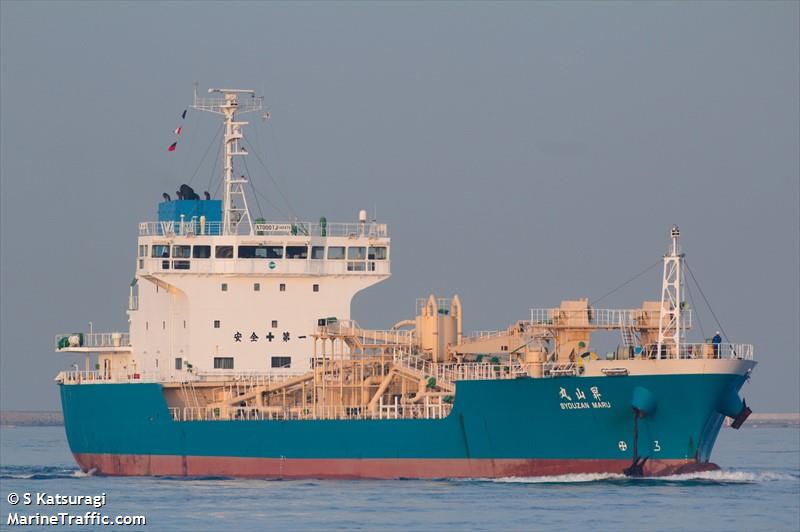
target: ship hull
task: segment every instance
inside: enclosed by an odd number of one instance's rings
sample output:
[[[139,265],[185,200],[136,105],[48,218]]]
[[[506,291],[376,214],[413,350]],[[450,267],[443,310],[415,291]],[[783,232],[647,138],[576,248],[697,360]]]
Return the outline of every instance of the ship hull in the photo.
[[[303,478],[348,479],[409,479],[528,477],[602,473],[622,474],[631,463],[630,459],[614,460],[564,459],[311,459],[251,458],[218,456],[133,455],[76,453],[75,458],[83,471],[115,476],[153,476],[218,477],[296,479]],[[649,460],[644,467],[645,476],[658,476],[719,469],[715,464],[699,463],[694,460],[677,459],[673,460]]]
[[[81,469],[105,475],[296,478],[434,478],[534,476],[580,473],[622,473],[632,463],[634,442],[633,391],[646,389],[656,401],[652,410],[638,421],[637,454],[647,458],[644,475],[665,475],[715,467],[708,460],[724,418],[719,405],[732,394],[737,394],[745,380],[744,374],[691,374],[612,377],[573,377],[459,382],[452,413],[444,419],[389,419],[257,421],[174,421],[171,417],[160,384],[104,384],[60,385],[68,443]]]

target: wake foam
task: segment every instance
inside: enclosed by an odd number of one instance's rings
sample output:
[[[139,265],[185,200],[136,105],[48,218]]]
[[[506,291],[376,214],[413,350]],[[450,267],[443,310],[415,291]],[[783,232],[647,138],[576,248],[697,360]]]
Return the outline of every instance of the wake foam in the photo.
[[[675,482],[705,480],[709,481],[729,483],[752,483],[776,481],[795,481],[800,479],[800,476],[787,473],[768,471],[757,472],[745,471],[733,471],[717,470],[715,471],[705,471],[674,475],[662,477],[653,477],[654,480],[670,482]]]
[[[89,476],[78,469],[72,468],[52,466],[4,466],[0,468],[0,479],[44,480],[59,479],[71,479]]]
[[[666,476],[633,478],[621,474],[605,473],[590,473],[529,477],[472,478],[463,480],[500,483],[542,484],[596,483],[643,483],[647,484],[660,483],[680,483],[684,482],[703,483],[756,483],[780,481],[790,481],[795,482],[800,480],[800,475],[771,471],[732,471],[716,470]]]
[[[493,479],[485,479],[493,482],[504,483],[575,483],[596,482],[626,479],[625,475],[609,473],[577,473],[575,474],[570,474],[535,477],[501,477]]]

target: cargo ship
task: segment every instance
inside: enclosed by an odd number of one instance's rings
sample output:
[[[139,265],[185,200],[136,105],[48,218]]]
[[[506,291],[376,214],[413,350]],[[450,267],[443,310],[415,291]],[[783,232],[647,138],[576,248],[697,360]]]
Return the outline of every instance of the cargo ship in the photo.
[[[221,199],[198,195],[184,184],[174,198],[164,192],[155,221],[139,223],[135,269],[128,300],[129,331],[57,334],[55,351],[84,357],[57,376],[69,446],[82,471],[103,475],[137,475],[293,478],[471,478],[597,473],[664,475],[717,468],[709,459],[724,419],[738,429],[751,411],[738,394],[755,366],[752,346],[720,338],[687,342],[694,310],[684,299],[685,267],[678,227],[673,225],[663,263],[661,296],[634,308],[604,309],[584,298],[564,301],[554,308],[536,308],[503,330],[463,332],[460,297],[417,299],[415,315],[380,330],[364,328],[351,319],[351,300],[358,292],[390,277],[391,245],[387,226],[360,211],[353,222],[252,219],[245,192],[251,176],[234,171],[236,161],[248,155],[240,115],[263,112],[263,98],[251,90],[210,89],[207,98],[195,94],[192,108],[223,117]],[[615,345],[606,351],[592,337],[610,335]]]

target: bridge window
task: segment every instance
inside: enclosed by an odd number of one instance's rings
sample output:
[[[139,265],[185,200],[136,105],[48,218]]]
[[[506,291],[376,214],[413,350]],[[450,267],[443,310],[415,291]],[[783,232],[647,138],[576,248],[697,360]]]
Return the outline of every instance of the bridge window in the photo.
[[[267,258],[267,246],[238,246],[238,257],[241,258],[256,259],[260,259]]]
[[[308,246],[286,246],[286,257],[289,259],[308,259]]]
[[[254,283],[253,287],[254,291],[260,291],[260,283]]]
[[[152,246],[152,257],[157,258],[168,258],[170,255],[170,249],[168,245],[157,244]]]
[[[190,269],[190,261],[188,260],[175,260],[173,265],[174,269],[179,270],[186,270]]]
[[[224,259],[233,258],[233,246],[216,246],[215,251],[215,257],[217,258]]]
[[[283,258],[283,246],[238,246],[238,258],[266,259]]]
[[[172,254],[174,258],[190,258],[191,250],[191,246],[185,245],[177,245],[172,247]]]
[[[146,245],[139,245],[139,257],[145,257],[147,256],[148,248],[147,250],[148,246]]]
[[[227,291],[228,289],[228,284],[226,283],[221,283],[221,291]]]
[[[328,247],[328,260],[343,260],[345,257],[345,248],[337,246]]]
[[[285,292],[286,290],[286,284],[284,283],[280,283],[279,287],[279,291],[281,292]]]
[[[348,260],[364,260],[366,257],[366,247],[348,247],[347,256]]]
[[[291,367],[291,357],[287,356],[272,356],[271,359],[271,368],[279,368],[283,369]]]
[[[214,320],[213,323],[213,327],[217,329],[221,328],[220,327],[220,320]]]
[[[315,260],[319,260],[324,259],[324,250],[325,250],[324,246],[312,246],[311,257],[311,259]]]
[[[369,247],[368,256],[368,260],[385,260],[387,257],[387,249],[384,245],[379,247]]]
[[[214,357],[213,364],[215,369],[234,369],[234,361],[233,357]]]
[[[313,284],[312,288],[313,292],[319,292],[319,284]]]
[[[201,259],[210,258],[211,254],[211,247],[207,245],[194,245],[192,252],[192,257]]]

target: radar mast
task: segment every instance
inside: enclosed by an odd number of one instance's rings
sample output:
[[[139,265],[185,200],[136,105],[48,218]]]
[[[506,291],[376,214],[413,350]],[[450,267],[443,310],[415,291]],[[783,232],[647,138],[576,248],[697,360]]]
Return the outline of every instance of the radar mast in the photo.
[[[253,226],[247,203],[244,189],[247,179],[243,176],[238,178],[234,177],[234,157],[247,155],[247,151],[239,145],[243,136],[241,128],[250,122],[235,120],[235,115],[263,111],[263,96],[256,96],[255,90],[245,89],[227,89],[209,88],[208,93],[222,95],[209,98],[199,98],[195,88],[193,109],[224,115],[223,153],[223,217],[222,234],[227,235],[244,233],[253,235]],[[250,95],[243,102],[239,100],[239,95]]]

